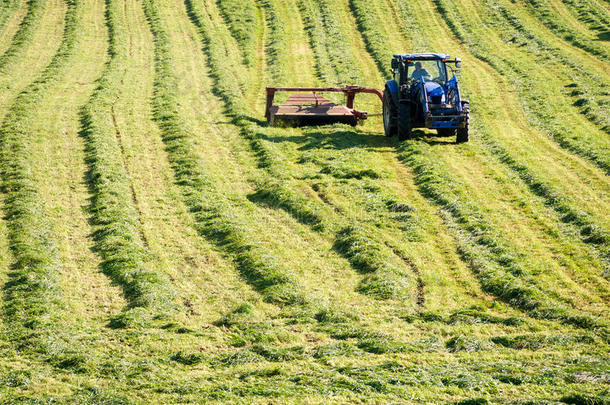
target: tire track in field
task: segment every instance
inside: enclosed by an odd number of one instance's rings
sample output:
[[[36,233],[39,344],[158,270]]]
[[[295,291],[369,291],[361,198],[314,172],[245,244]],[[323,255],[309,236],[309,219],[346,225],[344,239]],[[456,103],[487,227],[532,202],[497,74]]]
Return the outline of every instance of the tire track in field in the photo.
[[[124,167],[128,178],[130,191],[133,204],[138,214],[139,227],[138,228],[141,238],[146,248],[150,250],[150,244],[144,229],[143,214],[136,192],[133,180],[133,176],[128,165],[123,138],[124,137],[117,119],[116,107],[117,101],[121,96],[121,92],[119,92],[116,99],[111,103],[111,116],[116,138],[120,148]],[[131,24],[125,24],[127,33],[128,41],[127,54],[129,57],[133,57],[134,51],[134,43],[132,31],[129,28]],[[125,78],[128,73],[127,67],[124,67],[120,80],[120,85],[124,86]],[[126,17],[128,9],[127,1],[123,1],[123,16]],[[174,281],[171,276],[170,274],[170,280]],[[109,7],[107,3],[107,8]]]
[[[138,231],[145,247],[149,250],[150,244],[144,230],[142,218],[144,216],[138,200],[133,182],[131,180],[132,176],[129,170],[129,166],[127,164],[125,148],[123,142],[123,135],[118,124],[115,109],[115,102],[110,107],[111,117],[116,139],[119,146],[124,167],[128,178],[130,179],[129,184],[131,199],[134,207],[137,212],[138,222],[139,222]],[[123,74],[126,75],[126,69]],[[170,275],[171,281],[174,281]],[[121,83],[124,81],[121,78]]]
[[[46,0],[28,0],[28,11],[21,22],[18,30],[12,39],[11,44],[1,56],[0,54],[0,74],[5,73],[10,66],[21,57],[25,48],[31,44],[32,39],[41,19],[44,14],[46,6]]]
[[[0,9],[0,55],[2,55],[10,45],[14,36],[18,30],[20,24],[27,12],[27,5],[22,4],[20,0],[12,1],[7,5],[4,5],[4,8]]]
[[[208,30],[212,31],[209,25],[214,24],[208,21],[209,15],[207,14],[211,10],[207,9],[208,10],[196,11],[198,13],[193,16],[194,10],[191,14],[195,20],[194,23],[202,29],[205,40],[204,42],[210,44],[210,41],[214,41],[214,44],[207,49],[208,55],[212,58],[217,57],[216,52],[219,54],[224,54],[224,51],[221,50],[220,42],[224,41],[223,39],[218,36],[212,37],[207,36],[209,35]],[[240,104],[236,101],[228,101],[227,103],[230,105],[237,105]],[[253,128],[247,132],[255,131],[259,130],[254,126],[247,128]],[[227,95],[227,93],[220,93],[221,96],[228,97],[233,97]],[[213,74],[219,74],[220,70],[213,70]],[[328,320],[329,313],[322,318]],[[340,317],[336,318],[338,323],[342,323],[342,321],[339,321]],[[272,153],[275,157],[275,153],[267,151],[266,153]],[[229,94],[237,94],[237,90],[233,93],[228,93]],[[210,65],[215,66],[216,61]],[[314,300],[313,305],[315,306],[317,305]],[[227,83],[224,79],[222,83]],[[220,80],[220,78],[216,77],[217,80]],[[325,265],[330,265],[330,262]],[[190,7],[188,3],[186,5]],[[215,41],[220,41],[216,43]],[[244,125],[243,123],[239,125]],[[326,295],[326,291],[324,294]],[[240,96],[235,96],[238,97]],[[290,225],[293,226],[295,225]],[[337,259],[332,259],[335,260]],[[310,269],[313,270],[315,269]]]
[[[266,51],[265,46],[267,39],[267,27],[264,9],[261,7],[259,1],[255,2],[256,7],[257,19],[259,28],[256,40],[256,45],[255,58],[252,78],[251,81],[251,92],[248,98],[250,105],[256,105],[259,98],[265,93],[266,81],[265,74],[267,62],[266,61]]]
[[[557,212],[564,221],[572,224],[580,231],[582,240],[600,249],[600,254],[606,262],[609,256],[608,249],[608,237],[603,230],[607,221],[604,204],[591,204],[591,201],[605,202],[609,189],[605,176],[578,159],[551,147],[545,154],[539,151],[530,144],[513,141],[504,148],[497,142],[486,136],[484,140],[493,154],[518,174],[531,190],[535,194],[545,199],[545,203]],[[549,166],[532,171],[531,167],[542,166],[539,162],[527,156],[538,156],[540,153]],[[520,122],[514,113],[507,109],[507,112],[513,121]],[[548,143],[542,139],[536,145],[547,147]],[[526,136],[530,130],[520,124],[521,129]],[[519,153],[508,152],[520,148],[529,148]],[[497,90],[508,94],[507,90]],[[524,139],[523,135],[514,139]],[[554,158],[560,154],[561,159]],[[602,224],[600,229],[597,224]],[[548,181],[549,176],[552,182]]]
[[[23,50],[23,57],[15,58],[14,63],[7,65],[5,71],[0,73],[0,117],[3,117],[16,96],[39,75],[42,70],[49,63],[61,41],[63,16],[65,12],[65,8],[61,2],[60,5],[53,7],[44,14],[39,22],[39,28],[34,31],[30,46],[26,46]],[[52,1],[52,5],[55,5],[56,1]]]
[[[198,33],[188,17],[184,4],[174,7],[161,4],[159,10],[164,20],[175,22],[165,27],[171,46],[170,55],[176,74],[177,111],[185,127],[192,135],[189,144],[198,155],[203,157],[208,172],[212,171],[211,167],[219,167],[221,179],[225,179],[229,189],[247,186],[247,173],[232,173],[241,165],[247,165],[242,156],[241,146],[234,145],[232,138],[235,129],[227,123],[227,118],[223,115],[221,103],[212,93],[208,70]],[[175,267],[187,267],[186,278],[181,271],[176,273],[176,278],[182,280],[180,288],[198,314],[193,320],[214,323],[244,302],[251,302],[257,313],[274,313],[275,309],[261,300],[252,286],[240,278],[231,260],[224,257],[216,246],[198,233],[197,220],[189,217],[193,215],[182,202],[180,184],[173,185],[174,175],[170,166],[164,163],[163,176],[168,183],[165,187],[172,190],[172,199],[181,206],[180,221],[180,233],[194,252],[188,254],[196,261],[184,262],[183,255],[176,251],[174,255],[165,259],[175,263]],[[154,149],[160,149],[159,159],[168,162],[168,154],[173,152],[165,146],[160,136]],[[158,225],[154,228],[164,230],[158,234],[159,241],[171,245],[172,231]],[[233,181],[234,177],[244,177],[238,181]],[[206,295],[199,292],[206,291]]]
[[[416,277],[417,287],[417,305],[420,310],[424,307],[425,303],[424,283],[419,269],[412,259],[399,249],[392,245],[386,241],[386,245],[393,251],[395,255],[401,258],[405,264],[406,267],[410,268]]]
[[[13,255],[13,264],[9,282],[4,285],[4,311],[11,328],[11,340],[18,342],[22,349],[30,345],[44,352],[49,350],[49,340],[58,329],[56,324],[58,313],[63,305],[58,283],[60,264],[56,246],[57,241],[50,224],[44,213],[45,209],[27,146],[33,142],[32,136],[27,129],[28,125],[37,114],[36,105],[64,74],[77,45],[82,3],[68,1],[62,42],[57,52],[36,80],[20,93],[11,107],[0,128],[0,149],[2,156],[0,166],[3,176],[2,186],[5,196],[3,209],[7,218],[9,245]]]
[[[403,190],[410,190],[411,193],[417,193],[410,184],[405,183],[404,178],[410,178],[412,174],[402,171],[398,171],[398,167],[402,166],[396,160],[395,152],[390,149],[388,144],[388,152],[381,154],[384,156],[384,160],[379,162],[376,166],[385,167],[393,167],[397,170],[395,175],[396,179],[403,186],[397,189],[393,184],[389,188],[402,195],[402,198],[407,198],[407,201],[411,202],[413,195],[409,193],[403,193]],[[423,251],[419,251],[416,247],[416,250],[412,252],[420,261],[427,256],[429,249],[427,248]],[[441,242],[439,238],[439,232],[433,231],[425,237],[437,240],[440,246],[446,245],[446,241]],[[370,77],[368,80],[372,83],[376,83],[373,87],[377,87],[378,83],[382,81],[377,72],[376,77]],[[455,258],[456,259],[450,260],[451,264],[448,263],[448,267],[455,269],[459,259]],[[337,10],[337,7],[349,14],[349,8],[342,6],[334,5],[332,10]],[[448,255],[442,254],[436,258],[435,262],[446,260]],[[424,202],[419,200],[417,211],[418,215],[423,215],[422,211],[419,211],[424,208],[420,204]],[[345,137],[358,137],[359,134],[353,133],[354,134],[346,133]],[[349,31],[358,32],[354,21],[351,22],[353,28]],[[460,281],[463,277],[456,277],[456,283],[460,285],[465,285]],[[364,45],[357,47],[358,52],[366,52],[364,49]],[[312,12],[303,7],[302,12]],[[426,214],[427,222],[432,219]],[[436,227],[443,226],[439,222]],[[373,69],[377,69],[372,61],[373,65]],[[447,253],[444,248],[442,253]],[[462,274],[465,275],[469,273],[465,272]],[[376,121],[375,124],[379,124]],[[425,206],[428,203],[424,203]],[[430,208],[426,208],[427,211]],[[432,288],[432,285],[428,287]]]
[[[486,127],[481,135],[484,142],[491,153],[525,182],[532,193],[542,198],[545,204],[557,212],[562,221],[571,223],[583,233],[581,238],[594,247],[599,247],[601,258],[607,257],[608,253],[604,253],[604,235],[590,237],[591,232],[596,235],[595,224],[599,219],[603,225],[603,207],[589,205],[589,201],[604,201],[604,190],[608,189],[603,175],[590,170],[590,166],[579,161],[557,147],[551,148],[544,152],[533,149],[527,153],[507,152],[523,147],[517,143],[503,148],[504,139],[491,139],[490,128]],[[547,162],[544,166],[544,177],[540,177],[540,172],[532,169],[531,164],[523,159],[537,153],[542,154]],[[478,83],[486,77],[494,76],[493,72],[488,69],[471,83],[478,92],[487,91],[493,87],[492,82],[482,84]],[[504,107],[508,119],[518,124],[519,118],[515,112]],[[519,123],[516,127],[525,135],[519,135],[514,139],[522,139],[528,134],[528,128]],[[538,147],[549,145],[548,141],[544,137],[539,139]],[[562,180],[558,181],[567,185],[557,187],[559,182],[549,183],[548,177]],[[493,110],[496,115],[501,108],[497,107]],[[416,36],[425,37],[420,31]],[[495,93],[501,92],[506,93],[508,90],[499,90]],[[493,83],[502,83],[500,78]],[[553,157],[558,154],[561,160]],[[416,28],[412,27],[413,32],[417,32]],[[487,115],[486,118],[497,119]],[[592,212],[587,206],[594,208]]]
[[[415,146],[415,144],[411,144],[413,145],[409,145],[411,146]],[[535,229],[538,227],[535,227],[531,229]],[[427,182],[424,184],[429,184]],[[417,152],[420,153],[422,152]],[[430,169],[429,167],[428,170]],[[415,156],[417,156],[416,154]]]
[[[525,114],[531,124],[537,127],[563,148],[574,154],[586,159],[606,172],[610,173],[608,132],[610,128],[607,115],[597,103],[607,99],[607,81],[592,73],[578,62],[568,57],[559,49],[542,41],[535,33],[529,32],[511,12],[499,3],[494,7],[472,3],[461,7],[472,7],[473,13],[466,16],[457,12],[458,8],[448,7],[444,0],[435,0],[435,10],[447,21],[452,31],[467,47],[472,54],[484,61],[501,75],[510,80]],[[492,48],[496,54],[492,59],[488,56]],[[535,52],[534,58],[529,54],[528,49]]]

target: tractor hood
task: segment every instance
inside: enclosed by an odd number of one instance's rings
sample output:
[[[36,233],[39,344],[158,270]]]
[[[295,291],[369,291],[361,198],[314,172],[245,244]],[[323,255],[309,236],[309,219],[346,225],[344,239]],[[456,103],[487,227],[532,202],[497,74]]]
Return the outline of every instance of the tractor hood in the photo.
[[[432,104],[440,104],[445,102],[445,92],[442,86],[435,82],[427,82],[423,85],[427,94],[428,98]]]

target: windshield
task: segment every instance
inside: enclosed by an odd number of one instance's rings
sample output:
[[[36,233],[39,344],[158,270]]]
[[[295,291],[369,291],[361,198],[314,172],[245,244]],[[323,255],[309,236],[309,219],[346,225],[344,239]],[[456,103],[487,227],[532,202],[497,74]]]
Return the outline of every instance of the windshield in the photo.
[[[435,81],[444,85],[447,79],[447,75],[445,63],[440,60],[423,60],[409,63],[407,67],[407,72],[408,78],[417,81],[419,81],[422,76],[425,81]]]

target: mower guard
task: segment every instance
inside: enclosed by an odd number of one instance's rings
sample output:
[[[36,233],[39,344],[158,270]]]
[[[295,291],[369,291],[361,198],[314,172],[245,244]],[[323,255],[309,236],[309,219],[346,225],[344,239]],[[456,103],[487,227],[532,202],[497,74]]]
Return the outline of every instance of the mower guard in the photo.
[[[275,125],[278,121],[293,122],[300,126],[307,125],[317,125],[337,123],[344,123],[356,126],[359,121],[367,118],[367,112],[354,109],[354,101],[356,94],[361,93],[376,94],[383,102],[383,93],[379,90],[350,85],[343,88],[330,88],[267,87],[266,111],[265,115],[269,125]],[[344,92],[346,99],[346,105],[336,104],[317,94],[321,92]],[[282,105],[273,105],[275,93],[279,91],[295,92]]]

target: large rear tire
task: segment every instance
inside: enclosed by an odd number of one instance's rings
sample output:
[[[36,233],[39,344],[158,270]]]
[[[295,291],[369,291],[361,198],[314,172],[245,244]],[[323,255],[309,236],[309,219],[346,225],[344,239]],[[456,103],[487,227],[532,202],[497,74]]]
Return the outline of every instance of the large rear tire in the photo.
[[[397,132],[397,117],[398,113],[390,91],[386,88],[383,95],[383,116],[384,132],[387,137],[393,137]]]
[[[466,115],[466,119],[465,126],[462,128],[458,128],[457,130],[456,143],[464,143],[469,141],[469,103],[467,102],[463,102],[462,105],[462,109],[465,113]]]
[[[398,108],[398,133],[399,141],[403,141],[412,138],[413,119],[411,111],[412,109],[410,104],[400,104]]]

